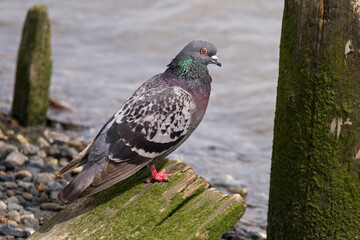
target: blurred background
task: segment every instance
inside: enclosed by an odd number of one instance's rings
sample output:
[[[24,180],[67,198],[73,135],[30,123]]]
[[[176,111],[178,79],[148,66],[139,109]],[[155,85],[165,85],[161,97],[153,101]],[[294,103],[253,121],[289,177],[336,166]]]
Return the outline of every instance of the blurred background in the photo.
[[[283,0],[234,0],[220,1],[212,0],[178,1],[172,0],[144,1],[93,0],[33,1],[13,0],[0,2],[0,82],[0,111],[9,111],[12,99],[17,53],[21,37],[22,28],[28,8],[36,4],[47,4],[51,21],[53,62],[53,73],[51,83],[50,96],[69,106],[73,112],[48,112],[49,117],[56,120],[89,126],[81,132],[88,139],[92,138],[106,121],[134,91],[140,84],[156,74],[164,71],[173,57],[191,40],[200,39],[212,42],[218,49],[218,57],[224,67],[208,66],[213,79],[212,92],[209,107],[202,123],[186,143],[170,156],[184,161],[194,168],[196,172],[222,191],[228,193],[236,192],[246,188],[248,208],[240,223],[252,231],[260,231],[265,232],[272,142],[272,136],[278,69],[278,58]]]

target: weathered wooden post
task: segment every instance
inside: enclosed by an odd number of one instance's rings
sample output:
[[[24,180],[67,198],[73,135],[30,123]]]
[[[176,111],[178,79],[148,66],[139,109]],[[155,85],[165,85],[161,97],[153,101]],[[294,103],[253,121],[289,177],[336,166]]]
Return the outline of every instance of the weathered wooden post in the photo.
[[[52,60],[50,38],[50,23],[46,6],[42,5],[36,5],[28,10],[27,17],[23,29],[22,38],[18,53],[15,87],[12,108],[12,115],[23,125],[43,125],[46,121],[46,113],[49,102],[49,89],[52,70]]]
[[[280,51],[280,60],[271,173],[267,235],[269,240],[294,239],[360,239],[360,90],[360,45],[359,2],[350,0],[301,0],[297,1],[285,0]]]
[[[238,193],[230,196],[221,193],[217,190],[209,187],[205,179],[197,177],[192,168],[178,160],[170,160],[166,159],[159,163],[158,169],[163,167],[172,174],[170,182],[152,183],[143,183],[150,172],[146,169],[125,180],[118,183],[111,187],[91,196],[76,200],[51,219],[29,238],[33,240],[66,239],[89,240],[87,239],[142,239],[146,240],[163,239],[181,240],[186,239],[217,239],[239,220],[244,213],[246,208],[245,202]]]

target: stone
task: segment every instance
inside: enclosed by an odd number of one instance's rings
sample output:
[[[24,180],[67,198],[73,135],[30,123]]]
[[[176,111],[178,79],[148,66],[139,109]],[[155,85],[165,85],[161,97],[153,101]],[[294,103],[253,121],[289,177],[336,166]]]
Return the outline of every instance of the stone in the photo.
[[[12,210],[8,212],[9,218],[10,219],[18,223],[20,222],[20,216],[19,212],[15,210]]]
[[[8,136],[4,135],[4,134],[0,128],[0,140],[4,140],[7,141],[9,139]]]
[[[9,189],[10,190],[6,190],[8,191],[6,192],[8,197],[11,197],[15,195],[15,192],[13,190]]]
[[[56,203],[42,203],[40,206],[41,209],[46,210],[55,211],[59,211],[63,209],[65,207],[63,206],[62,206]]]
[[[11,174],[0,174],[0,181],[5,182],[14,182],[15,180],[15,176]]]
[[[53,182],[49,182],[48,185],[49,189],[54,190],[60,190],[64,187],[60,182],[54,181]]]
[[[23,231],[12,229],[9,224],[7,224],[5,225],[0,227],[0,235],[3,235],[8,236],[6,235],[12,236],[18,238],[27,238],[31,235],[30,232],[26,231]]]
[[[62,168],[66,166],[69,162],[70,161],[66,158],[60,158],[59,162],[59,166]]]
[[[19,200],[16,196],[12,196],[7,199],[7,203],[14,203],[19,204],[20,201]]]
[[[5,182],[3,183],[6,188],[9,189],[13,189],[18,188],[18,185],[14,182]]]
[[[34,185],[30,187],[29,190],[29,191],[32,195],[37,197],[38,195],[39,197],[39,192],[35,186]]]
[[[26,209],[30,207],[31,207],[35,206],[30,202],[28,201],[24,201],[20,203],[22,207]]]
[[[4,216],[0,215],[0,225],[5,225],[7,222],[7,220]]]
[[[48,141],[44,138],[43,137],[39,137],[37,141],[39,146],[43,148],[45,147],[49,147],[50,145]]]
[[[69,141],[70,140],[68,136],[62,133],[53,131],[46,131],[45,130],[44,135],[48,140],[49,142],[53,143],[54,141],[63,142],[65,143]]]
[[[17,222],[16,222],[13,220],[9,219],[7,223],[8,223],[11,228],[17,228],[18,226]]]
[[[17,151],[17,147],[13,145],[5,143],[4,141],[0,141],[0,160],[3,159],[4,159],[11,153],[15,151]]]
[[[44,159],[38,156],[30,156],[27,162],[27,166],[35,167],[37,168],[41,168],[43,167],[45,163],[44,164]]]
[[[0,165],[5,168],[6,171],[13,171],[15,168],[15,166],[11,163],[7,161],[3,160],[1,162],[0,160]]]
[[[41,192],[48,188],[48,186],[43,183],[40,183],[38,187],[38,191]]]
[[[26,156],[22,153],[14,151],[15,152],[13,152],[6,157],[5,161],[12,163],[14,165],[18,166],[22,166],[24,165],[26,160],[27,160],[27,156]]]
[[[7,215],[7,211],[4,209],[0,209],[0,216],[6,216]]]
[[[24,217],[23,223],[25,227],[34,228],[32,229],[37,229],[39,226],[39,221],[37,219],[29,217],[25,218]]]
[[[17,140],[22,144],[29,144],[28,140],[22,135],[21,134],[17,134],[16,137]]]
[[[38,153],[40,149],[35,145],[27,143],[28,144],[23,144],[19,147],[19,151],[26,155],[37,155],[37,153]]]
[[[27,201],[31,201],[33,199],[33,195],[32,194],[27,192],[23,192],[22,195],[23,198]]]
[[[42,192],[40,195],[41,202],[48,202],[49,200],[48,194],[46,192]]]
[[[52,172],[59,171],[59,166],[56,164],[46,164],[41,170],[41,172]]]
[[[16,203],[10,203],[12,202],[8,203],[7,207],[9,211],[13,210],[20,211],[18,210],[23,210],[23,207],[20,205]]]
[[[46,157],[45,160],[45,164],[53,164],[57,165],[58,163],[58,159],[53,157]]]
[[[25,230],[26,231],[27,231],[32,235],[35,231],[33,228],[26,227]]]
[[[36,175],[35,173],[34,179],[34,183],[38,185],[38,184],[42,183],[46,183],[52,181],[54,181],[56,177],[54,173],[37,173]]]
[[[35,185],[31,182],[19,181],[18,184],[18,186],[24,189],[25,191],[30,192],[31,187],[35,187]]]
[[[60,191],[58,190],[54,190],[50,192],[52,193],[49,194],[49,198],[53,200],[56,200],[58,195]]]
[[[6,210],[7,206],[6,205],[3,201],[0,200],[0,209],[2,209]]]
[[[35,206],[39,206],[42,202],[40,198],[38,197],[34,197],[32,201],[30,202]]]
[[[26,218],[35,218],[34,214],[30,212],[26,212],[22,215],[21,216],[21,221],[24,222],[22,221]]]

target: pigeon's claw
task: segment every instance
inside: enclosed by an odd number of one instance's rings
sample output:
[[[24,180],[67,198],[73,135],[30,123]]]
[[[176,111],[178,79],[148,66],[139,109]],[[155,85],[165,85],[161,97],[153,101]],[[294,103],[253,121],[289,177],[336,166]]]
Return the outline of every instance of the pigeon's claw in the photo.
[[[157,181],[161,182],[165,181],[169,181],[168,177],[172,175],[170,174],[164,174],[165,170],[166,169],[163,169],[158,173],[154,165],[149,165],[149,167],[151,171],[152,175],[148,178],[147,177],[146,182],[150,183],[152,181]]]

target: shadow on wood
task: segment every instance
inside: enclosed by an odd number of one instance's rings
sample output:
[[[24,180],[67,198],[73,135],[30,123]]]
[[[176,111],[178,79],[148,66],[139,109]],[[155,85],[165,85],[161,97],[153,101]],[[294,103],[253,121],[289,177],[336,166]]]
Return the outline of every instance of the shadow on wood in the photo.
[[[181,161],[166,159],[158,163],[158,168],[165,167],[172,175],[169,182],[153,183],[144,183],[145,178],[151,173],[146,168],[130,178],[91,196],[77,200],[56,215],[29,238],[31,239],[163,239],[217,239],[237,222],[245,212],[246,206],[245,202],[238,193],[231,196],[220,193],[217,189],[211,188],[205,180],[194,173],[193,169]]]

